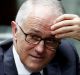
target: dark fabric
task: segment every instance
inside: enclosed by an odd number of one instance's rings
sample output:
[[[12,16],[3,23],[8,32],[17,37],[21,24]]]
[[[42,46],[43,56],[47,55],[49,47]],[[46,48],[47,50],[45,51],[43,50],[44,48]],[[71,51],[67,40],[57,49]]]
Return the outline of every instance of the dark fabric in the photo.
[[[30,75],[41,75],[40,72],[36,72],[38,73],[33,73]]]
[[[3,51],[1,47],[0,49],[0,75],[4,75],[4,63],[3,65],[4,61],[3,59],[4,59]]]
[[[79,69],[80,67],[77,65],[80,65],[79,60],[79,58],[75,49],[73,46],[74,45],[71,45],[69,41],[63,40],[62,40],[60,45],[58,49],[57,48],[57,53],[55,57],[43,70],[44,75],[80,75],[79,73],[80,73]],[[16,67],[14,60],[12,49],[13,42],[11,41],[13,40],[9,40],[0,44],[0,75],[18,75]]]
[[[0,72],[3,72],[3,74],[0,74],[0,75],[19,75],[17,73],[16,65],[15,65],[14,58],[13,58],[13,53],[12,53],[12,40],[9,40],[2,43],[0,46],[1,49],[0,50],[2,49],[3,50],[3,55],[4,55],[3,58],[4,61],[3,61],[3,65],[4,65],[3,68],[4,69],[3,71],[0,70]],[[0,68],[1,69],[1,67]],[[5,43],[6,42],[6,43]],[[0,66],[1,66],[1,65]]]

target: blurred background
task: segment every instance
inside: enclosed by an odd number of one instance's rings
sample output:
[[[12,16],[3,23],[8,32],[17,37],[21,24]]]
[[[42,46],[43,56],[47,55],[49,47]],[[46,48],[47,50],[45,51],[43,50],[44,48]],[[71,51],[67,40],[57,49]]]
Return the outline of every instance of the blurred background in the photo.
[[[0,42],[2,42],[4,40],[8,39],[12,37],[11,30],[11,21],[16,19],[15,18],[15,17],[18,10],[20,6],[25,0],[1,0],[0,3],[0,11],[1,9],[0,14]],[[62,3],[65,11],[67,13],[76,14],[80,16],[80,0],[61,0]],[[80,54],[80,49],[79,51],[80,47],[80,41],[79,41],[72,39],[67,39],[69,40],[74,43],[74,44],[77,49],[79,54]]]

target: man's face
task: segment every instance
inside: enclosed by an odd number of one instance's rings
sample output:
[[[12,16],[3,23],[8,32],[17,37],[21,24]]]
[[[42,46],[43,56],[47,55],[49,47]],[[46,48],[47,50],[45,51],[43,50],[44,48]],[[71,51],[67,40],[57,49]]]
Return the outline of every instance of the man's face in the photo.
[[[39,40],[35,38],[38,37],[36,38],[49,39],[54,37],[51,35],[51,31],[50,26],[53,25],[53,22],[56,17],[58,17],[58,16],[51,13],[51,10],[47,10],[43,8],[43,9],[38,10],[40,11],[36,10],[38,11],[33,11],[31,15],[29,15],[29,17],[24,21],[23,25],[19,26],[21,27],[21,29],[19,28],[15,34],[16,42],[16,49],[20,57],[21,61],[25,66],[28,70],[33,71],[39,71],[47,65],[52,59],[55,55],[56,51],[56,49],[58,45],[58,44],[55,45],[56,47],[55,46],[53,51],[50,50],[50,49],[54,47],[50,46],[49,50],[48,48],[47,46],[46,48],[47,43],[46,43],[42,40],[41,39],[39,43],[35,45],[29,42],[31,41],[32,42],[36,42],[34,41],[29,40],[27,41],[24,39],[28,36],[25,36],[23,32],[25,32],[25,33],[30,35],[33,36],[32,38],[34,37],[35,40]]]

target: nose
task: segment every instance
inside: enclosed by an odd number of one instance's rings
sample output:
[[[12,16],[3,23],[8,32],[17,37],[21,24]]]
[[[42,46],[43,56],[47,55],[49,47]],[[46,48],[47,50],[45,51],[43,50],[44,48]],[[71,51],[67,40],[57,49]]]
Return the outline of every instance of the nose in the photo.
[[[36,46],[35,48],[36,52],[40,54],[44,52],[45,51],[44,48],[44,41],[39,41],[41,42],[37,45]]]

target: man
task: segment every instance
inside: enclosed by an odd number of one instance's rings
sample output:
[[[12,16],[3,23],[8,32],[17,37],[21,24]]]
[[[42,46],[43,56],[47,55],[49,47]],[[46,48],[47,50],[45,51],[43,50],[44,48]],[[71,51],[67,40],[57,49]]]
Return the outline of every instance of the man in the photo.
[[[16,19],[16,20],[11,22],[12,27],[13,39],[13,43],[12,40],[10,40],[8,42],[4,42],[4,43],[0,45],[0,62],[1,66],[0,67],[0,75],[34,75],[31,73],[35,73],[39,72],[39,73],[35,75],[77,75],[78,71],[78,57],[76,51],[72,45],[67,41],[58,39],[52,34],[51,27],[54,23],[55,19],[59,17],[59,16],[63,14],[61,6],[59,1],[55,0],[29,0],[25,1],[18,12]]]

